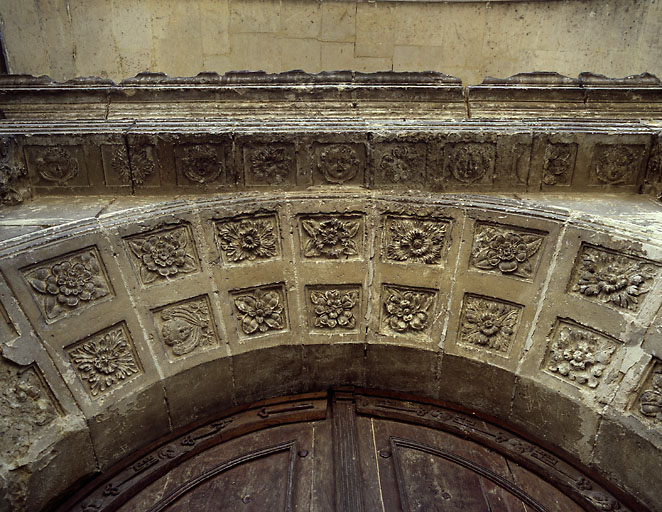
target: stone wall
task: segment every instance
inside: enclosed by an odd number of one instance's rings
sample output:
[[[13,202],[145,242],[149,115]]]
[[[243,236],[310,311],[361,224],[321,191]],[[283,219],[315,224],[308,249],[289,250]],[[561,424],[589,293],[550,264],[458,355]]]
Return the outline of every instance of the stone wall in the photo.
[[[308,72],[349,69],[362,72],[440,70],[461,78],[465,84],[479,83],[486,75],[505,77],[521,71],[546,70],[574,76],[585,70],[616,77],[645,72],[661,75],[662,31],[662,4],[655,0],[584,0],[513,2],[349,2],[301,0],[114,0],[110,1],[60,0],[4,0],[0,13],[10,69],[13,73],[47,74],[58,80],[94,75],[119,80],[145,70],[177,76],[191,76],[202,70],[221,72],[245,69],[273,72],[302,69]]]

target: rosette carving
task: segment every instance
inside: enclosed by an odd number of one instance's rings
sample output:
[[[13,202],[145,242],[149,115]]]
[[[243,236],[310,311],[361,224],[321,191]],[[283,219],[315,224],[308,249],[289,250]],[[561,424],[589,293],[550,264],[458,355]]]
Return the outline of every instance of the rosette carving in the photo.
[[[282,296],[280,290],[273,289],[258,289],[243,293],[234,298],[234,304],[239,313],[237,316],[240,328],[243,333],[247,335],[262,334],[272,330],[281,330],[285,328],[285,313]]]
[[[435,295],[433,291],[416,288],[409,288],[388,286],[383,289],[382,300],[384,313],[383,320],[383,328],[400,334],[411,333],[421,333],[427,330],[430,324],[433,303]]]
[[[442,251],[448,226],[448,222],[427,220],[388,217],[386,221],[387,235],[386,258],[390,260],[431,264],[440,263],[442,256]]]
[[[329,217],[315,219],[311,218],[301,220],[301,224],[305,233],[308,237],[304,244],[303,251],[305,257],[318,257],[330,259],[347,258],[358,255],[359,251],[357,243],[357,236],[360,230],[361,224],[361,218]]]
[[[271,145],[248,150],[247,162],[251,180],[260,185],[278,185],[287,182],[294,164],[294,161],[290,152],[287,147],[276,145]]]
[[[313,305],[314,317],[313,323],[315,327],[323,329],[354,329],[357,323],[355,314],[359,299],[359,294],[358,290],[336,289],[333,288],[324,290],[315,290],[310,292],[310,300]]]
[[[535,257],[540,249],[544,238],[542,235],[516,231],[503,227],[479,224],[475,232],[471,258],[471,263],[474,267],[482,270],[493,271],[525,278],[531,277],[533,273]]]
[[[247,219],[226,222],[217,224],[217,241],[227,260],[234,263],[243,261],[266,260],[277,256],[279,250],[275,230],[276,221],[274,216],[269,218]]]
[[[461,325],[460,341],[468,344],[485,347],[502,352],[507,353],[512,345],[521,314],[521,307],[495,300],[472,296],[466,296],[464,304]]]

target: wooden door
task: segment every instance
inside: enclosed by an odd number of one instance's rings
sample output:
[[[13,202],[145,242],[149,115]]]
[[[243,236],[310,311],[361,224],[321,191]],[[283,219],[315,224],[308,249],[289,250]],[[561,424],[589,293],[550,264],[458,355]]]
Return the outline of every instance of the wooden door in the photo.
[[[469,415],[421,401],[404,400],[370,393],[347,391],[330,394],[311,394],[261,403],[193,429],[127,461],[124,466],[95,480],[59,510],[106,511],[316,511],[377,512],[406,511],[571,512],[583,510],[628,510],[627,497],[618,496],[559,457],[505,429]]]

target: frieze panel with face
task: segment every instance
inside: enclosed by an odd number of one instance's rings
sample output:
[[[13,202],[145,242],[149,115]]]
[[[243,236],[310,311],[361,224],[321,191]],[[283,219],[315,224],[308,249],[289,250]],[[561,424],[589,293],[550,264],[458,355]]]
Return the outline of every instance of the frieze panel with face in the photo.
[[[544,235],[514,227],[477,222],[475,228],[470,262],[470,266],[480,270],[507,276],[514,276],[526,279],[532,278],[536,269],[544,239]]]
[[[550,186],[564,186],[571,185],[574,171],[577,152],[577,144],[573,143],[550,143],[546,146],[544,156],[542,180],[543,184]]]
[[[492,350],[504,354],[508,354],[515,338],[521,318],[523,306],[495,299],[467,294],[464,298],[460,324],[460,331],[458,337],[459,343]]]
[[[639,145],[599,144],[594,148],[594,158],[591,170],[591,181],[596,184],[609,185],[633,185],[636,183],[640,168],[645,146]]]
[[[181,277],[199,271],[199,264],[190,229],[186,224],[175,228],[155,231],[144,234],[133,236],[125,240],[133,264],[142,284],[146,286]]]
[[[346,332],[357,332],[361,316],[361,290],[359,285],[330,285],[326,286],[308,286],[305,291],[307,302],[309,328],[316,333],[333,334],[340,334]]]
[[[66,348],[70,360],[76,372],[92,398],[97,398],[106,393],[113,391],[135,376],[143,373],[136,351],[125,324],[121,323]]]
[[[237,321],[238,331],[241,337],[252,337],[280,331],[287,329],[287,312],[284,286],[280,284],[233,291],[231,295]]]
[[[603,334],[570,321],[560,319],[555,326],[549,341],[548,351],[543,364],[543,369],[549,373],[580,387],[595,388],[599,385],[620,345],[617,341]]]
[[[279,258],[281,253],[280,244],[280,234],[277,215],[259,215],[216,222],[215,225],[216,243],[226,263],[237,264],[271,260]]]
[[[496,145],[491,143],[465,142],[465,143],[448,144],[444,149],[444,169],[445,179],[453,184],[465,185],[488,184],[492,184],[494,179],[494,171],[496,155]]]
[[[659,427],[662,423],[662,361],[653,358],[652,368],[642,387],[635,404],[635,410],[642,416],[652,421]]]
[[[437,291],[432,289],[385,284],[382,288],[380,301],[381,313],[380,330],[381,334],[400,335],[408,335],[428,338],[434,313]]]
[[[47,322],[55,321],[70,314],[90,307],[104,299],[112,297],[113,292],[98,252],[96,248],[90,248],[79,252],[64,256],[36,266],[23,271],[23,277],[29,285],[43,315]]]
[[[75,146],[26,146],[26,155],[29,169],[37,186],[42,187],[62,187],[89,186],[84,154],[82,148]]]
[[[154,311],[153,314],[159,336],[167,350],[169,356],[174,358],[183,356],[218,345],[218,337],[214,326],[214,322],[208,298],[203,296],[172,304]]]
[[[227,182],[227,175],[224,146],[216,144],[186,144],[175,148],[175,153],[178,177],[177,179],[179,186],[191,186],[212,184],[219,185],[225,185]]]
[[[614,308],[622,310],[637,311],[642,301],[650,289],[659,269],[654,265],[641,259],[621,254],[589,245],[583,245],[578,256],[572,276],[568,287],[571,293],[590,300],[600,302]]]
[[[294,144],[268,144],[261,146],[252,146],[244,148],[244,163],[245,181],[246,185],[255,186],[296,185],[296,157]]]
[[[319,259],[340,259],[340,260],[361,258],[363,247],[363,217],[359,215],[331,215],[324,215],[306,216],[299,219],[302,254],[304,258]]]
[[[2,434],[0,438],[0,453],[3,461],[10,462],[15,461],[26,454],[34,442],[60,415],[60,411],[44,380],[35,366],[21,367],[3,359],[0,352],[0,422]]]
[[[444,248],[450,227],[450,222],[446,220],[389,215],[385,217],[383,234],[384,240],[384,249],[381,257],[386,261],[409,263],[438,264],[442,262]]]
[[[363,183],[365,164],[365,148],[362,144],[350,143],[331,143],[329,144],[315,144],[313,147],[313,158],[314,180],[314,184],[347,184],[362,185]]]

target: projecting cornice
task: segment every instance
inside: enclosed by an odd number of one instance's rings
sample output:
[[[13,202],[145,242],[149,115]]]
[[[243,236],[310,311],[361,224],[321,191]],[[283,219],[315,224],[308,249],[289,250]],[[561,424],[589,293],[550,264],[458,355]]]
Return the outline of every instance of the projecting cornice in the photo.
[[[40,195],[157,194],[223,192],[272,189],[299,190],[314,186],[351,186],[372,189],[413,189],[437,192],[560,192],[661,193],[660,136],[662,129],[662,87],[658,78],[645,74],[617,80],[583,73],[576,80],[553,73],[520,74],[506,79],[487,78],[481,85],[464,87],[458,79],[439,73],[372,73],[336,72],[313,75],[300,72],[277,74],[240,72],[224,74],[203,73],[191,78],[172,78],[158,73],[143,73],[119,83],[88,77],[59,84],[46,77],[8,75],[0,78],[0,136],[3,140],[0,185],[3,203],[14,203]]]

